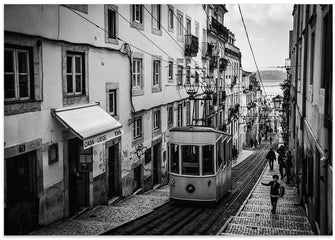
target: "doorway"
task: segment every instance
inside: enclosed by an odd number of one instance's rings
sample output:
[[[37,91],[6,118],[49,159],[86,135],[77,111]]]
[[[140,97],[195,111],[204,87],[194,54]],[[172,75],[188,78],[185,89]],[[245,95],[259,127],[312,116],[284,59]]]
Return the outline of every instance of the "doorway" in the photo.
[[[39,207],[39,200],[37,196],[37,169],[36,150],[28,153],[13,157],[5,160],[5,177],[6,189],[5,193],[6,195],[6,204],[4,214],[4,234],[7,235],[16,234],[14,235],[25,234],[36,229],[38,225]]]
[[[68,163],[69,169],[69,211],[71,216],[82,210],[89,207],[89,168],[85,169],[81,168],[80,163],[81,159],[92,158],[92,148],[84,150],[81,139],[75,138],[77,139],[72,139],[68,141],[68,159],[69,165]]]
[[[119,151],[119,145],[118,143],[109,147],[108,148],[108,157],[109,155],[108,164],[109,168],[108,177],[109,192],[108,195],[109,199],[120,195],[120,170]]]
[[[160,183],[160,178],[161,160],[161,143],[157,143],[157,144],[153,146],[153,186]]]

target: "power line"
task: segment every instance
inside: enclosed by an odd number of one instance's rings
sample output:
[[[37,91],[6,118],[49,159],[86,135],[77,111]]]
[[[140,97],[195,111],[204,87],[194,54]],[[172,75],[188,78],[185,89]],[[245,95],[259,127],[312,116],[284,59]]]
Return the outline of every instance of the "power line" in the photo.
[[[243,16],[241,10],[239,3],[238,5],[239,11],[240,13],[244,28],[246,34],[250,49],[251,50],[254,62],[259,76],[261,84],[262,84],[264,90],[265,96],[267,95],[262,81],[261,77],[256,61],[255,57],[250,41],[248,33],[246,27]]]

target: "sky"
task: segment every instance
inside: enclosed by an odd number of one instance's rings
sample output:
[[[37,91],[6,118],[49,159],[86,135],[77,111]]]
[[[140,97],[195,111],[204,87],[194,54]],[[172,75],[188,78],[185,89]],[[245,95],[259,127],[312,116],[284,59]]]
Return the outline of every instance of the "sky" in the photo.
[[[284,66],[285,62],[285,58],[288,58],[289,46],[289,30],[293,30],[293,19],[292,14],[293,8],[293,4],[240,4],[241,10],[252,47],[259,70],[275,70],[274,66]],[[236,39],[235,46],[241,49],[240,50],[242,55],[242,66],[245,71],[256,71],[256,69],[241,18],[241,16],[237,4],[227,4],[226,7],[228,11],[225,16],[225,21],[224,25],[234,33]]]

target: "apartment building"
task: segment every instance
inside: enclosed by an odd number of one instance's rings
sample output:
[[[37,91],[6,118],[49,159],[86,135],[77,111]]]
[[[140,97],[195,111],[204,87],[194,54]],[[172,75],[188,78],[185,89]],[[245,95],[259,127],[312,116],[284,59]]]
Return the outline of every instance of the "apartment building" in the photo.
[[[209,115],[210,103],[204,100],[190,101],[184,87],[185,82],[208,75],[210,65],[200,44],[208,46],[209,38],[214,43],[214,37],[208,37],[208,31],[225,31],[224,24],[225,5],[105,5],[4,5],[5,78],[4,123],[5,190],[5,233],[26,233],[40,225],[46,225],[100,204],[107,204],[109,200],[119,196],[126,196],[137,191],[145,191],[156,185],[168,183],[168,154],[167,149],[168,129],[174,126],[205,124]],[[219,76],[224,69],[215,64],[210,75]],[[224,56],[224,39],[217,32],[216,36],[221,42],[220,58]],[[213,17],[207,18],[213,8]],[[219,14],[215,9],[221,9]],[[217,96],[222,104],[223,100]]]
[[[294,155],[294,171],[295,183],[298,187],[299,191],[300,203],[305,206],[308,217],[315,231],[319,234],[332,234],[332,209],[333,205],[332,190],[333,165],[332,158],[332,56],[332,24],[333,20],[332,9],[332,5],[295,5],[293,11],[293,30],[290,34],[291,36],[289,58],[291,62],[291,66],[287,67],[291,86],[290,103],[288,113],[291,120],[289,127],[289,149]]]

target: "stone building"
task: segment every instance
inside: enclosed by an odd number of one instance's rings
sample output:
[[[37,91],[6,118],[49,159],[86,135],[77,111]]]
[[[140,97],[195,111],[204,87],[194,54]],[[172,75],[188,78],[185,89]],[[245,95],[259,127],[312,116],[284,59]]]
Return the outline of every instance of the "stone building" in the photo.
[[[294,179],[297,186],[301,204],[305,206],[307,214],[315,232],[319,234],[332,234],[332,208],[333,204],[332,191],[333,187],[332,146],[332,58],[332,48],[333,24],[332,5],[295,5],[293,11],[293,30],[290,34],[290,44],[289,57],[291,65],[287,66],[291,89],[289,111],[289,118],[291,119],[288,132],[289,136],[289,150],[293,153],[294,159],[293,163],[294,167]]]
[[[168,129],[174,126],[197,125],[213,122],[218,129],[224,122],[224,96],[218,87],[224,87],[225,45],[228,38],[228,31],[223,25],[226,12],[224,5],[106,5],[4,5],[4,55],[5,59],[4,78],[4,161],[5,230],[5,234],[28,232],[40,225],[46,225],[100,204],[106,204],[114,198],[148,190],[154,186],[168,184],[168,154],[167,149]],[[197,80],[206,81],[216,79],[216,94],[211,101],[191,101],[184,86],[186,82]],[[213,55],[222,63],[210,66]],[[202,89],[197,92],[202,97]],[[214,47],[218,54],[213,54]]]

